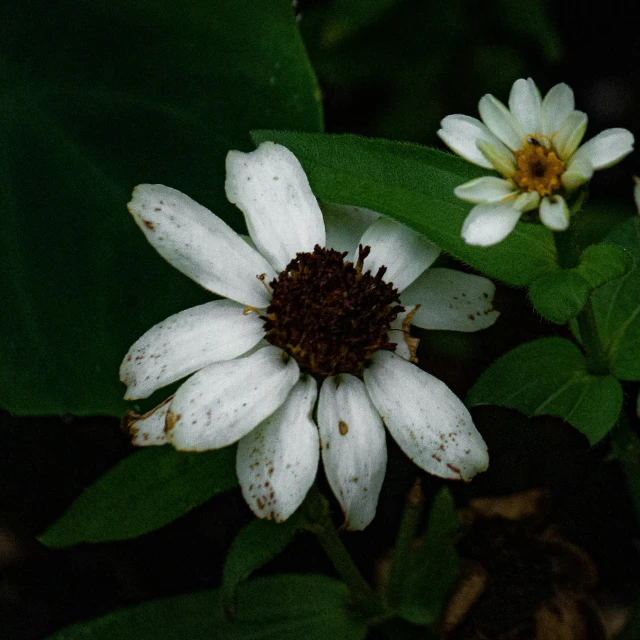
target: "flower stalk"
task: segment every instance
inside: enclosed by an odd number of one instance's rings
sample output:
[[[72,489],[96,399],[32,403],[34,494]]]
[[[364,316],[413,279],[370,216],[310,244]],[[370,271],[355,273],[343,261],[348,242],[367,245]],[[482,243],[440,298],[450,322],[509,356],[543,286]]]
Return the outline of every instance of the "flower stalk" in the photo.
[[[383,601],[364,578],[343,543],[331,520],[328,502],[317,486],[313,484],[303,505],[303,512],[307,523],[305,528],[315,534],[338,574],[347,585],[359,607],[368,617],[386,618],[387,608]]]

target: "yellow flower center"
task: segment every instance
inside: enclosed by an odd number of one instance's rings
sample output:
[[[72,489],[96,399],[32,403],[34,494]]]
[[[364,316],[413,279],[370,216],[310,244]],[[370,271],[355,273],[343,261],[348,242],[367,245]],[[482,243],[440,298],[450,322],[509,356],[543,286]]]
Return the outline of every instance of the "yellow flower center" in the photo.
[[[557,194],[562,188],[561,177],[565,169],[564,163],[559,159],[554,150],[541,142],[535,137],[531,136],[526,139],[522,148],[514,152],[518,168],[511,178],[514,183],[523,190],[531,192],[536,190],[542,197]]]

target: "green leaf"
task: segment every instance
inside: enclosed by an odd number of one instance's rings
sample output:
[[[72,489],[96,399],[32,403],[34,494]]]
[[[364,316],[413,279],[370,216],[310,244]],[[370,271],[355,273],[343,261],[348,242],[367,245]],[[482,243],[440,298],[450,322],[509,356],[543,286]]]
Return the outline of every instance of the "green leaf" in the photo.
[[[329,135],[274,131],[253,131],[252,136],[256,144],[266,140],[272,140],[286,146],[298,157],[308,176],[315,195],[324,201],[366,207],[391,216],[422,233],[452,255],[491,276],[513,285],[526,286],[555,266],[556,256],[551,232],[543,226],[520,223],[504,242],[489,248],[466,245],[459,234],[471,206],[454,196],[453,189],[458,185],[482,174],[481,170],[458,157],[419,145],[345,135]]]
[[[624,248],[611,244],[599,244],[587,247],[580,257],[580,265],[574,270],[582,276],[593,290],[626,274],[633,267],[633,260],[630,254]]]
[[[298,531],[301,518],[296,513],[283,523],[276,523],[272,521],[256,519],[252,521],[238,533],[230,547],[223,570],[221,593],[224,608],[230,615],[235,615],[235,608],[234,597],[237,586],[249,577],[252,572],[262,566],[286,548]]]
[[[517,347],[504,355],[486,369],[470,391],[466,402],[468,406],[491,404],[516,409],[531,417],[539,415],[552,415],[562,418],[581,432],[594,444],[607,434],[615,424],[622,407],[623,398],[621,386],[612,375],[594,376],[587,371],[585,358],[577,346],[565,339],[553,337],[535,340]]]
[[[610,362],[610,368],[613,375],[620,379],[629,380],[640,380],[640,219],[636,216],[619,225],[606,237],[606,241],[624,248],[633,258],[634,266],[626,275],[599,288],[592,296],[592,303],[601,340]]]
[[[449,595],[460,575],[460,562],[455,547],[460,525],[451,493],[446,489],[441,489],[436,495],[431,510],[426,530],[420,541],[420,546],[411,565],[410,572],[406,575],[403,593],[403,598],[399,608],[399,615],[415,624],[425,625],[432,624],[438,620]]]
[[[546,319],[559,324],[563,324],[578,314],[587,302],[591,291],[590,286],[581,275],[573,270],[558,269],[551,271],[533,282],[529,288],[529,297],[535,309]]]
[[[114,612],[99,618],[70,626],[49,637],[48,640],[174,640],[180,639],[199,640],[301,640],[324,640],[331,638],[342,640],[361,640],[366,636],[365,624],[353,616],[349,610],[349,595],[345,585],[333,579],[318,575],[281,575],[257,579],[241,585],[238,590],[238,617],[232,623],[222,620],[219,591],[208,591],[148,602],[129,609]]]
[[[169,315],[211,297],[163,261],[148,244],[125,210],[133,187],[142,182],[164,183],[183,191],[242,229],[241,214],[225,200],[223,167],[228,149],[251,150],[250,127],[290,127],[313,131],[322,129],[319,93],[297,29],[290,0],[244,3],[233,0],[194,0],[186,4],[164,0],[117,0],[102,2],[24,0],[3,15],[0,72],[3,96],[0,102],[0,186],[3,196],[0,244],[0,271],[11,276],[0,279],[0,296],[11,311],[0,315],[0,405],[16,414],[122,414],[125,409],[117,371],[126,349],[146,330]]]
[[[564,324],[577,315],[588,301],[592,291],[606,283],[623,276],[632,266],[633,262],[629,253],[619,246],[608,244],[588,246],[580,257],[580,265],[571,269],[563,269],[557,265],[532,283],[529,289],[529,297],[536,310],[546,319],[559,324]]]
[[[178,452],[169,445],[144,449],[125,458],[85,490],[61,517],[39,537],[40,542],[51,547],[65,547],[84,542],[91,543],[134,538],[164,526],[215,495],[237,486],[235,467],[235,447],[199,453]]]

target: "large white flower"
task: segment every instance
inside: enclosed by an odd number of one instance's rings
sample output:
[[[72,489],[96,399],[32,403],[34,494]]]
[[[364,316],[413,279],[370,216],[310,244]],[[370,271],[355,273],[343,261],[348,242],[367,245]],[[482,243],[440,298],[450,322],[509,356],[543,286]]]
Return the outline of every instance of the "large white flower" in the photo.
[[[457,187],[454,193],[460,198],[475,204],[462,226],[462,236],[468,244],[486,246],[498,243],[512,231],[523,212],[538,210],[540,221],[555,232],[568,229],[570,214],[566,198],[591,179],[594,171],[612,166],[633,150],[634,137],[628,130],[619,128],[605,130],[580,147],[587,125],[587,114],[574,109],[574,93],[565,83],[554,86],[543,99],[533,80],[518,79],[513,85],[509,99],[509,108],[488,93],[479,101],[479,110],[482,121],[460,114],[444,117],[438,135],[454,151],[469,161],[484,168],[497,170],[503,177],[481,177]]]
[[[321,452],[328,480],[345,513],[347,527],[362,530],[373,518],[386,467],[385,424],[401,448],[424,470],[444,478],[468,480],[488,466],[487,448],[464,405],[442,382],[415,366],[415,340],[408,335],[409,323],[423,328],[474,331],[492,325],[498,314],[491,308],[494,286],[488,279],[447,269],[429,269],[440,250],[417,233],[372,211],[327,205],[324,218],[297,158],[283,146],[265,142],[254,153],[229,152],[227,160],[226,196],[243,211],[251,239],[241,237],[216,216],[178,191],[159,185],[139,185],[128,208],[149,241],[171,264],[222,299],[180,312],[150,329],[129,349],[119,372],[127,388],[126,399],[143,399],[164,386],[190,375],[175,394],[147,415],[130,417],[130,429],[135,445],[172,443],[179,450],[199,451],[224,447],[239,440],[236,469],[245,499],[257,516],[283,521],[297,509],[314,480]]]

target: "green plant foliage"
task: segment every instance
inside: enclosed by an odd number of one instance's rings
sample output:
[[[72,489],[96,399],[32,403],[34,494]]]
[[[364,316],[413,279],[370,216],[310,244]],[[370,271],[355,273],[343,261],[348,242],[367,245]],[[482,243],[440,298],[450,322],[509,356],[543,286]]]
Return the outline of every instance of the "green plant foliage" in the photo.
[[[402,591],[402,599],[399,609],[399,615],[415,624],[426,625],[435,623],[439,618],[451,590],[460,576],[460,563],[455,547],[460,525],[451,493],[446,489],[442,489],[437,493],[432,505],[426,530],[420,540],[420,545],[406,574]]]
[[[621,386],[612,375],[594,376],[587,371],[585,357],[573,343],[562,338],[542,338],[519,346],[505,354],[485,370],[470,391],[466,401],[468,406],[491,404],[516,409],[531,417],[539,415],[552,415],[562,418],[586,436],[591,444],[595,444],[605,436],[615,424],[622,407],[623,398]]]
[[[606,283],[623,276],[633,266],[630,254],[619,246],[608,244],[588,246],[580,257],[580,265],[571,269],[563,269],[557,265],[532,283],[529,289],[529,297],[536,310],[546,319],[559,324],[564,324],[577,315],[586,304],[592,291]]]
[[[344,584],[328,577],[317,575],[285,575],[261,578],[241,585],[238,590],[238,616],[233,622],[225,621],[222,616],[219,591],[208,591],[148,602],[132,608],[111,613],[99,618],[73,625],[51,636],[48,640],[174,640],[179,639],[200,640],[301,640],[325,640],[329,638],[344,640],[359,640],[365,637],[366,628],[363,622],[355,618],[349,610],[348,590]]]
[[[223,605],[229,615],[235,615],[235,605],[234,598],[237,586],[249,577],[251,573],[265,564],[286,548],[298,531],[300,523],[300,518],[297,513],[282,523],[276,523],[272,521],[255,519],[243,528],[236,536],[228,552],[223,571],[222,583],[220,591]]]
[[[598,244],[587,247],[580,257],[580,263],[576,270],[585,280],[591,288],[595,289],[626,274],[633,267],[633,260],[630,253],[618,246],[611,244]]]
[[[551,271],[533,282],[529,288],[529,298],[537,312],[546,319],[559,324],[563,324],[577,315],[587,302],[591,291],[589,285],[582,276],[571,269],[563,269],[559,268]]]
[[[133,187],[142,182],[165,183],[189,194],[239,227],[241,216],[224,198],[224,158],[229,149],[251,150],[250,127],[287,127],[311,131],[322,130],[319,92],[299,36],[290,0],[239,3],[234,0],[195,0],[186,4],[162,0],[117,0],[102,2],[24,0],[3,15],[0,73],[3,95],[0,105],[0,185],[3,196],[0,271],[11,276],[0,279],[0,296],[12,311],[1,315],[0,405],[16,414],[121,414],[125,407],[117,377],[118,365],[132,342],[153,325],[173,313],[207,299],[205,292],[165,263],[146,242],[125,209]]]
[[[215,495],[237,486],[235,467],[235,447],[199,453],[178,452],[169,445],[160,447],[150,447],[127,457],[111,469],[83,492],[62,516],[39,537],[40,542],[51,547],[65,547],[84,542],[91,543],[134,538],[164,526]]]
[[[599,288],[591,297],[598,329],[603,346],[609,357],[611,371],[617,378],[627,380],[640,380],[640,219],[636,216],[618,225],[605,240],[625,248],[633,258],[634,266],[626,275]]]
[[[368,139],[350,135],[328,135],[273,131],[253,131],[252,136],[256,144],[270,139],[288,147],[298,158],[306,171],[315,194],[324,201],[361,206],[386,214],[419,231],[452,255],[491,276],[513,285],[526,286],[555,266],[556,257],[551,232],[541,225],[521,224],[500,244],[487,248],[467,245],[460,236],[460,229],[472,205],[455,197],[453,190],[457,185],[482,174],[480,169],[453,155],[423,146],[377,139]]]

